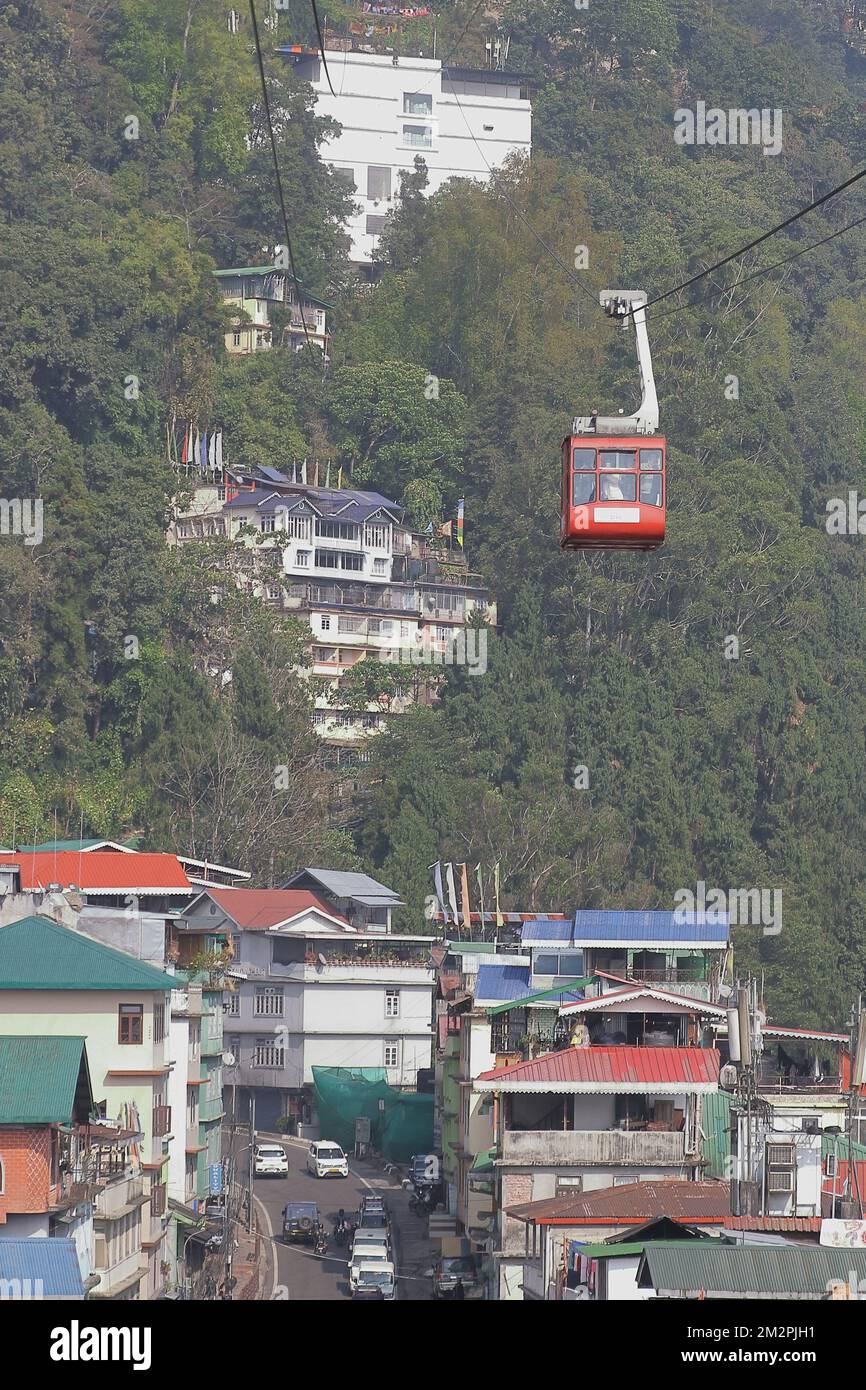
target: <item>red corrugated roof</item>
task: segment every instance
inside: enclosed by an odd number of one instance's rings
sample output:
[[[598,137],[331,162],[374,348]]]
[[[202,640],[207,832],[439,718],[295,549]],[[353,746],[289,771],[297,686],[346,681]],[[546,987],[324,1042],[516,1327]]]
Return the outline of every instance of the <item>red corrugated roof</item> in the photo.
[[[478,1081],[537,1083],[617,1083],[702,1084],[718,1083],[719,1055],[715,1049],[692,1047],[591,1046],[571,1048],[546,1054],[542,1057],[498,1068],[479,1074]]]
[[[633,1225],[663,1217],[679,1222],[695,1222],[701,1224],[726,1224],[731,1223],[729,1183],[717,1180],[689,1181],[673,1179],[641,1182],[600,1189],[576,1197],[560,1196],[507,1208],[507,1214],[518,1219],[561,1225],[583,1225],[602,1224]]]
[[[285,922],[311,909],[317,910],[332,919],[348,927],[348,921],[333,910],[324,900],[307,890],[261,889],[235,888],[208,888],[207,892],[214,902],[242,928],[266,930]]]
[[[140,853],[51,851],[25,854],[8,852],[0,853],[0,864],[19,864],[22,891],[44,891],[52,884],[59,884],[63,890],[74,886],[85,892],[151,892],[191,890],[190,881],[175,855],[163,853]]]
[[[802,1217],[771,1215],[732,1216],[726,1220],[725,1224],[732,1229],[755,1232],[802,1233],[820,1233],[822,1217]]]

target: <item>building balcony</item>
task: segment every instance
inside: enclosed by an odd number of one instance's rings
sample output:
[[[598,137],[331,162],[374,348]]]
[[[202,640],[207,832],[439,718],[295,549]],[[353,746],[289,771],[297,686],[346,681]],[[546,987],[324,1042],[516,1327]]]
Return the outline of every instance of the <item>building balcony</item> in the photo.
[[[356,607],[379,610],[403,612],[417,614],[421,611],[418,593],[413,590],[401,590],[388,587],[386,578],[381,585],[352,583],[306,583],[296,580],[287,585],[284,606],[292,609]]]
[[[269,973],[271,978],[309,983],[325,980],[333,982],[364,980],[380,983],[400,983],[425,985],[433,982],[434,972],[432,968],[419,963],[357,959],[323,964],[294,963],[288,964],[272,964]]]
[[[130,1212],[136,1207],[143,1204],[147,1197],[145,1180],[141,1175],[110,1183],[99,1192],[94,1201],[94,1221],[116,1221]]]
[[[615,1129],[599,1131],[525,1130],[510,1131],[503,1136],[502,1163],[513,1165],[564,1166],[581,1165],[613,1166],[618,1165],[677,1166],[686,1159],[685,1136],[682,1131],[628,1131]]]
[[[200,1099],[199,1114],[199,1119],[201,1123],[206,1123],[215,1121],[221,1118],[224,1111],[222,1092],[211,1098],[204,1097]]]

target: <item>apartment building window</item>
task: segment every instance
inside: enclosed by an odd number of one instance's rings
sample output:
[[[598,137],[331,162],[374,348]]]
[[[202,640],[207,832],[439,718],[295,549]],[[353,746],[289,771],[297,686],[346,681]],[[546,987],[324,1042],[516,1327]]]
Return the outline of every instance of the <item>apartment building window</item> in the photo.
[[[267,591],[268,597],[272,599],[279,599],[282,595],[282,588],[278,585],[267,585]]]
[[[327,717],[325,711],[314,711],[312,721],[314,726],[321,726],[325,724]]]
[[[386,559],[377,557],[373,561],[372,572],[374,576],[385,576],[387,573],[387,563]]]
[[[131,1045],[141,1044],[143,1040],[143,1006],[136,1004],[120,1004],[118,1011],[118,1044]]]
[[[404,93],[403,102],[403,111],[405,115],[420,116],[432,116],[433,104],[432,93]]]
[[[297,567],[304,568],[309,567],[310,551],[306,550],[298,550],[296,553],[295,562]]]
[[[150,1198],[151,1196],[151,1214],[155,1217],[161,1216],[165,1213],[166,1207],[166,1197],[167,1193],[166,1184],[159,1184],[151,1187]]]
[[[238,347],[241,345],[241,335],[240,331],[235,330],[232,334],[232,342],[233,346]]]
[[[285,528],[288,535],[297,539],[308,539],[310,535],[310,518],[305,516],[293,515],[286,515],[285,522]]]
[[[267,533],[273,533],[276,529],[276,520],[274,516],[265,516],[260,518],[260,531]]]
[[[282,1068],[284,1064],[284,1049],[281,1043],[277,1042],[275,1038],[256,1038],[253,1050],[253,1063],[254,1067],[271,1068]]]
[[[338,619],[338,632],[342,634],[364,634],[366,621],[364,618],[352,616],[345,616],[341,615]],[[370,623],[370,631],[374,630],[372,620]]]
[[[354,523],[325,519],[317,519],[315,525],[315,534],[320,537],[336,539],[358,539],[359,527]]]
[[[238,1017],[240,1013],[240,995],[236,990],[227,995],[224,1000],[223,1007],[224,1015],[230,1017]]]
[[[365,231],[367,235],[379,236],[384,230],[386,221],[385,215],[373,214],[367,214],[365,222]]]
[[[331,550],[317,549],[315,553],[315,565],[320,568],[340,569],[350,571],[359,571],[363,569],[363,555],[359,553]]]
[[[255,991],[254,1012],[255,1016],[274,1016],[281,1017],[283,1013],[283,987],[265,986],[258,986]]]
[[[384,549],[388,549],[389,531],[388,525],[380,524],[374,524],[366,526],[365,533],[365,544],[369,547]]]
[[[583,1180],[582,1176],[557,1176],[555,1188],[555,1196],[563,1195],[568,1196],[576,1195],[582,1192],[583,1188]],[[628,1179],[630,1183],[634,1179]]]
[[[334,722],[337,727],[347,728],[352,726],[355,722],[356,717],[354,713],[349,711],[338,711],[334,716]]]
[[[388,1018],[395,1018],[400,1016],[400,994],[399,990],[386,990],[385,997],[385,1016]]]
[[[154,1004],[153,1017],[153,1039],[155,1043],[163,1041],[165,1037],[165,1002],[157,1002]]]
[[[384,1043],[384,1067],[391,1069],[398,1068],[400,1064],[399,1059],[399,1043]]]
[[[187,1128],[193,1128],[198,1122],[198,1099],[197,1088],[193,1087],[188,1087],[187,1102]]]
[[[424,125],[404,125],[403,130],[404,143],[408,146],[422,148],[432,148],[432,127]]]
[[[394,629],[394,621],[389,619],[371,619],[369,623],[369,631],[372,633],[377,633],[384,636],[392,636]]]
[[[351,192],[355,192],[357,187],[356,182],[355,173],[353,168],[340,168],[332,166],[332,172],[336,180],[347,188]]]
[[[376,201],[391,198],[391,167],[369,165],[367,172],[367,198]]]
[[[331,626],[331,621],[329,616],[322,616],[320,621],[321,631],[329,631]],[[341,624],[342,620],[340,620]]]
[[[224,1038],[225,1050],[233,1056],[235,1060],[235,1066],[240,1062],[242,1034],[227,1034]]]

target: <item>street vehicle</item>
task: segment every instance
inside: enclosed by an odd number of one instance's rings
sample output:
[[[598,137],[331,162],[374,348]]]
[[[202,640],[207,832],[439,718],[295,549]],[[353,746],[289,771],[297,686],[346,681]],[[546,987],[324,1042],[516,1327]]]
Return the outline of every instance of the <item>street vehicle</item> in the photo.
[[[409,1161],[408,1176],[413,1187],[417,1190],[421,1187],[437,1184],[441,1181],[441,1160],[437,1154],[413,1154]]]
[[[357,1251],[368,1246],[386,1245],[390,1248],[390,1236],[388,1230],[384,1227],[375,1227],[362,1230],[357,1230],[354,1234],[350,1248],[352,1258]]]
[[[481,1297],[482,1289],[478,1268],[472,1256],[462,1255],[460,1256],[444,1256],[435,1264],[433,1272],[433,1290],[435,1298],[445,1299],[453,1297],[459,1282],[462,1286],[465,1298]]]
[[[359,1216],[370,1216],[375,1214],[381,1218],[381,1224],[390,1225],[390,1218],[387,1207],[384,1201],[381,1197],[367,1194],[362,1199],[359,1211]]]
[[[396,1299],[396,1284],[393,1264],[381,1263],[362,1264],[358,1270],[352,1295],[353,1299],[392,1300]]]
[[[350,1290],[354,1291],[359,1269],[365,1265],[384,1262],[389,1264],[391,1259],[389,1248],[384,1244],[375,1245],[365,1243],[354,1252],[352,1258],[348,1263],[348,1275]]]
[[[658,435],[659,411],[646,324],[646,295],[643,291],[604,290],[599,299],[608,316],[618,318],[627,330],[630,318],[634,324],[642,393],[641,403],[632,415],[574,417],[571,434],[563,441],[561,544],[563,549],[652,550],[662,545],[665,535],[666,495],[666,439]]]
[[[259,1176],[287,1176],[289,1172],[288,1156],[283,1148],[276,1144],[260,1144],[255,1147],[254,1158],[254,1175]]]
[[[348,1178],[348,1162],[345,1154],[341,1147],[332,1141],[324,1141],[311,1143],[306,1162],[307,1169],[319,1178],[334,1176]]]
[[[284,1243],[302,1243],[315,1245],[322,1227],[319,1210],[315,1202],[296,1201],[288,1203],[283,1211],[282,1234]]]
[[[389,1223],[386,1213],[382,1210],[371,1208],[359,1211],[356,1218],[355,1225],[356,1231],[372,1228],[386,1228]]]

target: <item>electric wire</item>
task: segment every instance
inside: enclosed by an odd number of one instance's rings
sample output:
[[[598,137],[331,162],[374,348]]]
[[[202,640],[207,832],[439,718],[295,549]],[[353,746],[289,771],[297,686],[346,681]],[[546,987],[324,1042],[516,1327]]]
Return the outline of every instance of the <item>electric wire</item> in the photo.
[[[256,54],[263,97],[263,102],[269,136],[278,191],[290,268],[298,301],[298,308],[307,349],[313,362],[316,363],[315,353],[307,328],[306,320],[303,309],[303,296],[296,269],[289,230],[288,219],[270,106],[255,5],[255,0],[248,0],[254,36]]]
[[[767,266],[754,270],[732,285],[715,291],[722,294],[726,290],[738,291],[745,284],[784,266],[813,250],[817,249],[843,234],[866,223],[865,214],[830,233],[817,241]],[[656,323],[687,308],[696,307],[696,301],[690,301],[685,304],[679,305],[660,314],[652,316],[651,322]]]
[[[453,95],[468,132],[476,147],[495,187],[511,208],[515,214],[525,225],[539,244],[566,273],[582,293],[592,300],[594,305],[599,304],[596,295],[584,285],[572,267],[568,266],[537,230],[528,218],[499,182],[498,173],[490,165],[478,140],[473,132],[463,107],[456,93],[450,93]]]
[[[866,167],[814,201],[737,250],[724,257],[715,263],[647,302],[646,310],[687,288],[758,246],[793,224],[808,213],[813,211],[853,185],[866,176]]]
[[[312,9],[318,40],[319,49],[324,70],[328,83],[329,88],[332,96],[336,96],[331,80],[325,53],[324,43],[320,21],[316,3],[316,0],[311,0]]]

